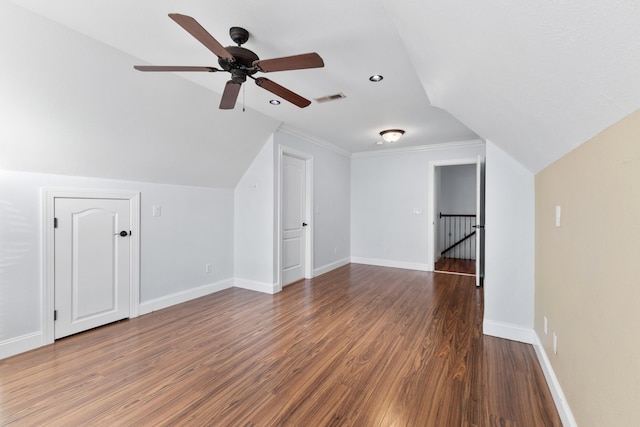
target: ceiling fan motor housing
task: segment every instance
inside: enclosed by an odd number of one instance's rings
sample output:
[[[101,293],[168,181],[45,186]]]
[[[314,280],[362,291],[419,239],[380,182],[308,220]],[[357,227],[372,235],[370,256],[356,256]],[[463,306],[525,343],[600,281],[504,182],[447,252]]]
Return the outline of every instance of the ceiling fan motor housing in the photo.
[[[224,58],[219,58],[218,63],[224,70],[229,71],[233,69],[240,69],[246,72],[246,74],[254,74],[258,71],[253,66],[253,62],[259,60],[259,57],[252,51],[239,46],[229,46],[224,48],[236,59],[232,62]]]

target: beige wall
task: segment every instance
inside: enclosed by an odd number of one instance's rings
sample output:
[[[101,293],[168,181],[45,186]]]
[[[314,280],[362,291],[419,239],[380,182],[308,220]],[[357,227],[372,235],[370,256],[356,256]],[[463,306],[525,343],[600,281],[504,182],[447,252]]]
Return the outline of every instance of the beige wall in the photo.
[[[630,426],[640,424],[640,109],[540,172],[535,178],[536,206],[536,246],[535,329],[545,348],[577,423],[581,426]],[[555,227],[555,205],[562,208],[561,227]],[[553,353],[552,332],[558,333],[557,356]],[[543,316],[548,318],[548,335],[543,332]]]

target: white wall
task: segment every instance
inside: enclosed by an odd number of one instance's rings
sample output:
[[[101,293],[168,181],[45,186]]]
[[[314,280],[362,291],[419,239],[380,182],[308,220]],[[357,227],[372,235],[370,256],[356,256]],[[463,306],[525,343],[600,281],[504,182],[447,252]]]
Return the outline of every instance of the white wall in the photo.
[[[147,182],[156,182],[215,188],[233,188],[266,140],[279,127],[279,122],[249,109],[244,112],[240,109],[221,112],[217,111],[220,95],[184,79],[173,73],[141,73],[132,68],[143,61],[27,11],[6,0],[0,3],[0,53],[2,60],[0,71],[0,169]],[[218,75],[206,76],[223,86],[226,76]]]
[[[41,188],[107,189],[139,191],[141,195],[141,306],[147,305],[143,312],[175,303],[177,295],[182,297],[197,289],[232,285],[233,271],[233,190],[205,188],[41,174],[5,171],[0,171],[0,298],[2,305],[0,316],[0,358],[3,353],[3,345],[29,335],[37,335],[41,328],[41,274]],[[161,217],[152,217],[152,205],[162,205]],[[212,271],[206,274],[204,266],[208,263],[212,264]]]
[[[235,189],[234,206],[235,204],[234,257],[236,285],[243,287],[272,293],[275,291],[276,275],[274,264],[274,220],[275,208],[274,204],[275,196],[274,182],[275,178],[274,157],[274,144],[272,135],[264,146],[240,180]]]
[[[350,259],[350,189],[349,185],[350,167],[350,158],[323,145],[287,131],[277,131],[265,145],[239,182],[235,189],[235,286],[271,293],[279,292],[281,288],[278,282],[277,231],[277,202],[278,198],[277,175],[279,146],[285,146],[313,156],[313,203],[315,210],[311,223],[314,233],[314,275],[318,275],[348,263]]]
[[[318,275],[349,262],[351,253],[350,238],[350,207],[351,191],[350,186],[351,162],[349,156],[330,147],[326,148],[303,137],[295,135],[290,132],[278,131],[275,135],[275,143],[306,153],[313,156],[313,204],[314,210],[312,223],[314,238],[314,274]]]
[[[427,270],[433,267],[427,263],[428,230],[427,223],[428,163],[432,161],[473,158],[484,153],[484,146],[363,156],[352,158],[352,258],[354,262]],[[485,280],[484,284],[485,304],[484,333],[527,342],[533,340],[534,240],[534,182],[532,174],[493,144],[486,142],[486,217]],[[416,207],[422,209],[425,214],[416,216],[412,211]]]
[[[485,268],[485,304],[484,331],[487,334],[531,343],[533,339],[534,303],[534,262],[535,208],[534,175],[491,142],[487,140],[486,151]]]
[[[484,145],[479,142],[475,144],[463,144],[456,148],[444,148],[444,145],[436,148],[419,151],[387,152],[354,156],[352,160],[351,189],[352,198],[351,229],[352,260],[356,262],[432,271],[433,267],[429,254],[430,234],[428,220],[428,196],[430,183],[428,178],[430,161],[476,158],[480,154],[484,154]],[[420,209],[421,215],[414,214],[414,208]]]
[[[477,190],[476,183],[476,164],[466,164],[464,165],[455,165],[438,167],[441,173],[440,192],[440,212],[448,214],[475,214],[476,208],[476,194]]]

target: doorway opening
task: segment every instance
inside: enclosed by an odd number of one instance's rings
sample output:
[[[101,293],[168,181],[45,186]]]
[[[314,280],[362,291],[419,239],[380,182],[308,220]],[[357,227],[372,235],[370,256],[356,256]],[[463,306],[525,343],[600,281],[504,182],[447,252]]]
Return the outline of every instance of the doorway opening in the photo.
[[[432,208],[430,212],[431,238],[431,261],[435,272],[476,276],[476,285],[481,286],[483,278],[483,254],[484,242],[483,223],[484,195],[483,191],[484,169],[482,156],[477,158],[435,162],[430,162],[430,199]]]
[[[475,275],[476,271],[476,222],[476,164],[436,166],[435,174],[439,187],[436,192],[438,198],[436,202],[438,209],[435,225],[436,251],[434,271],[458,273],[468,275]]]

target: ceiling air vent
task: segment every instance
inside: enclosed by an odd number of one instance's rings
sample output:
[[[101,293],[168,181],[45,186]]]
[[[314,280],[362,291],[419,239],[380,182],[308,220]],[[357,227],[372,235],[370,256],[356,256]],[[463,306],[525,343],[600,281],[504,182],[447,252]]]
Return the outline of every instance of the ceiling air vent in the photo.
[[[314,99],[319,103],[323,103],[337,100],[347,98],[345,97],[347,96],[342,93],[337,93],[339,94],[330,95]]]

